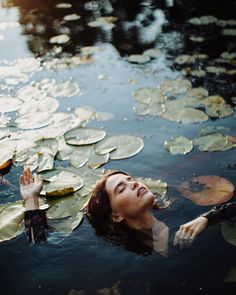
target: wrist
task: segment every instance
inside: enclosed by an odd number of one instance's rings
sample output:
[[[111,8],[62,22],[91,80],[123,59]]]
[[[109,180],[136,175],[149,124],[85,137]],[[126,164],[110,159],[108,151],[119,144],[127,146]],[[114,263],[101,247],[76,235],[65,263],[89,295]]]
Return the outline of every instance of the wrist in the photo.
[[[32,210],[39,209],[39,202],[38,198],[39,196],[35,194],[36,195],[30,195],[24,198],[24,205],[26,210]]]

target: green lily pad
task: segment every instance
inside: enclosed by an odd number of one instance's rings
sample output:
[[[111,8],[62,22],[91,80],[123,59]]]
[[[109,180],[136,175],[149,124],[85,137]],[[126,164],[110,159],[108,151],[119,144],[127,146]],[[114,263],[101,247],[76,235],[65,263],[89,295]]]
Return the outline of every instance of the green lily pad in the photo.
[[[161,91],[165,92],[163,93],[167,93],[169,92],[177,95],[180,94],[186,93],[188,91],[192,88],[192,85],[190,81],[186,79],[176,78],[177,79],[172,79],[164,81],[160,86]]]
[[[223,29],[221,33],[224,35],[229,36],[236,36],[236,29]]]
[[[61,35],[54,36],[49,39],[49,42],[52,44],[63,44],[67,43],[70,39],[70,37],[69,36],[65,34],[61,34]]]
[[[22,101],[16,98],[15,98],[4,96],[5,97],[0,97],[0,112],[4,113],[9,112],[11,112],[19,110],[22,104]]]
[[[80,189],[83,185],[83,181],[81,177],[79,175],[65,170],[56,169],[51,171],[41,174],[44,180],[44,186],[42,191],[41,194],[47,196],[63,196],[74,192]]]
[[[235,224],[229,223],[230,222],[225,222],[221,224],[221,232],[225,240],[229,243],[234,246],[236,246],[236,228]]]
[[[226,282],[236,282],[236,267],[234,267],[230,269],[225,279],[223,280]]]
[[[63,83],[53,85],[51,89],[51,95],[54,97],[70,97],[74,96],[80,92],[80,88],[78,84],[70,81],[65,81],[67,82],[61,82]]]
[[[233,137],[219,133],[214,133],[212,134],[204,135],[194,139],[194,145],[196,145],[199,149],[201,151],[206,151],[210,152],[215,151],[223,151],[231,149],[235,147],[235,140]]]
[[[149,60],[150,62],[150,56],[146,55],[138,54],[133,54],[126,58],[126,60],[132,63],[143,64],[148,62]]]
[[[106,135],[106,133],[104,130],[88,128],[76,128],[66,132],[64,135],[66,142],[67,143],[73,145],[86,145],[90,144],[95,143],[102,140]]]
[[[67,14],[69,15],[65,15],[63,18],[64,21],[75,21],[81,18],[78,14]]]
[[[179,123],[186,123],[184,124],[191,123],[195,123],[204,122],[208,120],[209,119],[208,117],[203,111],[196,109],[188,107],[187,107],[180,109],[166,108],[165,112],[160,115],[165,119]]]
[[[49,97],[43,97],[40,101],[37,100],[33,100],[25,102],[21,107],[19,111],[19,112],[21,115],[26,114],[32,112],[48,112],[52,113],[56,111],[59,107],[59,103],[57,99]]]
[[[148,88],[142,88],[134,92],[134,98],[136,102],[145,103],[147,104],[152,103],[165,103],[163,102],[167,101],[167,96],[157,88],[152,88],[154,89]]]
[[[210,106],[206,107],[206,112],[210,117],[217,118],[223,118],[231,116],[233,113],[234,112],[231,106],[227,104],[217,105],[219,104],[213,104]]]
[[[184,155],[188,153],[192,150],[193,146],[193,141],[183,136],[175,136],[177,137],[172,137],[170,140],[166,141],[165,142],[165,146],[168,151],[173,155],[179,154],[183,154]]]
[[[110,152],[110,159],[115,160],[127,158],[133,156],[137,154],[143,149],[144,145],[142,138],[131,135],[121,134],[119,135],[115,135],[106,137],[105,139],[100,142],[96,144],[95,150],[97,154],[106,154]]]
[[[18,128],[23,129],[35,129],[43,127],[49,125],[53,120],[53,118],[51,114],[47,112],[32,112],[34,113],[29,113],[22,115],[17,118],[16,117],[15,123],[17,123]]]
[[[183,64],[193,64],[196,60],[197,59],[193,56],[185,54],[181,55],[180,55],[176,58],[175,59],[175,63],[182,65]]]
[[[22,201],[18,201],[10,203],[9,203],[2,205],[0,205],[0,242],[9,240],[17,236],[23,232],[24,228],[23,224],[24,214],[25,209],[23,205]]]
[[[218,19],[214,16],[210,15],[206,15],[206,16],[195,17],[188,20],[188,24],[189,23],[193,25],[207,25],[215,23],[217,23]]]
[[[152,49],[148,49],[143,52],[143,55],[148,56],[151,58],[159,58],[161,55],[161,50],[157,48],[150,48]]]

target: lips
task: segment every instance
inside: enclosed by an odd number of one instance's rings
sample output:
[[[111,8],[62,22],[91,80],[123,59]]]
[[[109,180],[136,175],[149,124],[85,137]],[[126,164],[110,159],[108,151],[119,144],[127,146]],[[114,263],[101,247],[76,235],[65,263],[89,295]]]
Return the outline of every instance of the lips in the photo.
[[[141,186],[138,190],[137,193],[137,197],[138,197],[142,195],[143,195],[143,193],[147,192],[147,189],[145,187]]]

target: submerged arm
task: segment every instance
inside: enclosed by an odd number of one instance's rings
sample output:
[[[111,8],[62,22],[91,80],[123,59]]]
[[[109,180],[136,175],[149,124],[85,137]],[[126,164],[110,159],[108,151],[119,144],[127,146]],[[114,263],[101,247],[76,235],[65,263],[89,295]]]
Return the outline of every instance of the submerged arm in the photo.
[[[47,223],[46,211],[39,209],[39,195],[43,187],[42,183],[42,179],[36,175],[33,177],[31,172],[29,168],[23,170],[23,175],[21,175],[19,179],[20,191],[22,197],[24,201],[25,209],[24,217],[24,221],[26,233],[28,240],[34,243],[40,242],[42,241],[46,241],[47,232],[50,228]]]
[[[213,224],[219,221],[224,219],[228,219],[228,220],[234,217],[236,217],[236,203],[227,203],[229,204],[220,205],[216,206],[211,210],[207,212],[200,215],[200,216],[193,220],[185,224],[181,225],[178,231],[176,232],[174,240],[174,244],[175,246],[179,246],[180,249],[190,246],[196,237],[198,235],[209,225]]]

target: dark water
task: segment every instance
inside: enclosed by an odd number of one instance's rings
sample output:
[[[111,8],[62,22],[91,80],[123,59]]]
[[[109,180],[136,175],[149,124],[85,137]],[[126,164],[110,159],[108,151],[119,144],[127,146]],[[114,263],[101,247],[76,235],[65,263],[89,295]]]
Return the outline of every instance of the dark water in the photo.
[[[162,81],[180,75],[182,68],[175,65],[172,60],[179,54],[207,53],[212,60],[225,51],[236,52],[235,37],[221,35],[219,28],[213,25],[193,28],[185,23],[188,19],[195,16],[212,15],[225,20],[235,18],[236,8],[234,1],[111,1],[71,1],[73,7],[66,9],[56,9],[55,5],[60,1],[1,1],[0,22],[19,22],[20,26],[6,29],[3,33],[5,38],[0,44],[1,59],[12,60],[25,57],[40,57],[46,61],[54,57],[72,56],[80,52],[81,46],[104,45],[104,50],[99,52],[94,63],[80,67],[55,71],[45,69],[35,74],[30,82],[50,77],[60,80],[69,78],[79,83],[83,95],[78,99],[61,99],[60,111],[66,111],[68,106],[72,109],[82,105],[89,105],[99,111],[112,112],[115,119],[105,122],[90,122],[89,126],[103,126],[108,133],[130,133],[142,136],[145,142],[144,150],[135,157],[121,161],[110,162],[104,168],[118,168],[137,175],[160,178],[169,184],[169,194],[177,200],[170,208],[156,215],[168,225],[173,234],[179,225],[192,219],[209,208],[199,207],[182,198],[175,188],[184,180],[196,175],[216,174],[235,182],[236,176],[235,149],[225,152],[203,153],[195,149],[190,154],[183,156],[173,156],[166,151],[163,146],[164,141],[174,135],[196,136],[198,130],[205,126],[227,126],[231,128],[231,134],[236,136],[235,114],[230,117],[199,124],[176,124],[160,118],[138,118],[132,110],[134,103],[131,92],[142,87],[154,87]],[[84,220],[82,226],[70,236],[66,238],[57,233],[52,234],[47,244],[34,246],[28,244],[24,235],[0,245],[0,263],[1,267],[0,294],[84,294],[81,290],[86,290],[85,294],[96,294],[97,290],[117,286],[121,294],[221,294],[235,294],[236,284],[223,282],[230,268],[236,266],[236,249],[223,240],[218,224],[204,232],[190,249],[179,251],[170,247],[170,257],[166,260],[155,253],[144,257],[107,243],[97,238],[88,221]],[[235,96],[235,75],[229,76],[220,75],[217,79],[209,74],[203,78],[190,78],[194,86],[204,86],[212,94],[220,94],[230,103],[230,97]],[[162,58],[143,65],[128,64],[122,57],[134,53],[142,53],[145,49],[159,47],[164,54]],[[113,30],[98,28],[90,28],[85,24],[104,14],[119,17]],[[71,41],[64,45],[61,53],[56,54],[53,47],[48,41],[50,37],[63,33],[70,34]],[[18,188],[0,185],[0,203],[20,199]],[[17,186],[20,168],[13,168],[5,178]],[[76,22],[62,22],[63,15],[77,13],[82,17]],[[188,37],[193,34],[204,37],[205,41],[201,43],[191,42]],[[2,90],[3,94],[16,92],[17,88]],[[111,77],[105,81],[97,79],[100,74]],[[129,79],[140,80],[137,84],[128,83]],[[138,25],[138,16],[142,18]]]

